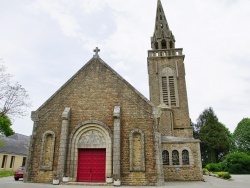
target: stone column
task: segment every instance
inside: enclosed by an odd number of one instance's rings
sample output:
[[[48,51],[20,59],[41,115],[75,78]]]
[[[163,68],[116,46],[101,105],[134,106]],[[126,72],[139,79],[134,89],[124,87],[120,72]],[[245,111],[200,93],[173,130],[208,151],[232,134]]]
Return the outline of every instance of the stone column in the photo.
[[[68,134],[68,130],[70,118],[70,110],[72,110],[68,107],[66,107],[62,114],[62,124],[61,128],[60,145],[59,151],[58,164],[57,175],[60,180],[62,179],[62,177],[66,175],[65,172],[67,171],[65,171],[67,156],[67,152]]]
[[[114,109],[113,113],[114,121],[114,125],[113,142],[113,178],[116,179],[120,179],[120,146],[121,140],[120,136],[121,126],[120,115],[121,117],[120,110],[120,106],[115,106]]]
[[[30,173],[32,164],[32,160],[34,152],[33,151],[34,141],[34,137],[36,137],[36,131],[39,120],[38,112],[36,111],[32,111],[31,114],[31,118],[34,123],[33,124],[33,129],[31,137],[30,135],[30,140],[28,154],[26,160],[26,172],[24,176],[24,182],[27,182],[31,180]]]
[[[156,151],[156,162],[157,172],[158,176],[157,183],[158,186],[162,186],[164,183],[164,177],[163,166],[162,157],[161,140],[161,133],[158,132],[159,127],[159,123],[162,115],[162,111],[161,108],[157,107],[154,107],[153,111],[154,119],[154,135],[155,141],[154,139]]]
[[[162,157],[161,140],[161,134],[159,132],[155,132],[155,139],[156,155],[156,162],[158,177],[157,184],[158,186],[162,186],[164,183],[164,179],[163,164]]]

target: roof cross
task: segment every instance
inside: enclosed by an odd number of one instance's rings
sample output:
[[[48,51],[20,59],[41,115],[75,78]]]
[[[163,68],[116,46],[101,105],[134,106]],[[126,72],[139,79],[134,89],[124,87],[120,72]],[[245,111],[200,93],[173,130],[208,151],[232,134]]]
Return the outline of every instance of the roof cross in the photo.
[[[98,52],[100,52],[100,50],[97,46],[93,51],[95,52],[95,56],[94,54],[95,57],[99,57]]]

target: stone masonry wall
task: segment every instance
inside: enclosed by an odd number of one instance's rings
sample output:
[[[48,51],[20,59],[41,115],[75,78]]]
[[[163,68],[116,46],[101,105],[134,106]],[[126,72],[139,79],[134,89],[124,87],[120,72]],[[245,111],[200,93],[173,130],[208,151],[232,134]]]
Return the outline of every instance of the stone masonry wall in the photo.
[[[157,106],[161,104],[160,98],[162,89],[160,84],[161,80],[161,73],[162,69],[166,67],[170,67],[174,70],[175,70],[178,75],[177,80],[179,103],[179,107],[172,107],[173,113],[173,120],[174,124],[173,128],[188,128],[190,127],[190,123],[188,105],[186,86],[185,77],[185,70],[183,60],[184,60],[184,56],[178,56],[169,58],[163,57],[149,57],[148,60],[148,71],[149,77],[150,95],[150,99],[153,103],[153,104]],[[192,135],[188,134],[190,135],[182,134],[186,137],[192,137]]]
[[[171,151],[175,150],[179,151],[179,155],[180,165],[172,165],[170,161],[170,164],[171,165],[163,165],[164,171],[164,175],[165,181],[199,181],[203,180],[200,152],[200,146],[199,142],[192,142],[188,143],[184,142],[186,143],[163,143],[162,146],[162,150],[164,150],[165,149],[169,151],[169,156],[171,153]],[[190,165],[182,165],[182,153],[180,152],[185,149],[189,151],[189,159]],[[171,156],[170,157],[170,159],[171,160]]]
[[[51,182],[53,175],[57,170],[59,148],[62,119],[61,115],[66,106],[71,108],[71,118],[69,128],[69,135],[74,128],[82,122],[89,120],[97,120],[107,125],[113,132],[113,112],[114,106],[121,106],[121,182],[125,185],[154,185],[157,180],[157,171],[155,165],[154,132],[153,127],[154,123],[152,113],[152,107],[147,100],[142,97],[129,85],[121,78],[119,77],[103,63],[100,63],[98,59],[94,58],[85,66],[52,97],[44,105],[38,109],[39,119],[36,132],[37,134],[34,138],[33,150],[34,156],[31,160],[31,170],[29,174],[29,179],[33,182]],[[145,135],[145,150],[146,172],[130,172],[129,147],[129,133],[136,128],[142,130]],[[53,171],[45,171],[39,169],[43,133],[48,130],[52,131],[56,134],[55,143],[55,148],[53,166]]]

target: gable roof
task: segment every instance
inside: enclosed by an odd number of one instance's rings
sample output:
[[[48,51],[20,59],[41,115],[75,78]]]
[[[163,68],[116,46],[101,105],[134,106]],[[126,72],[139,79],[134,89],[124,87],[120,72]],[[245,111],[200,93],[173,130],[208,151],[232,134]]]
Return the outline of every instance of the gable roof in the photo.
[[[8,137],[0,137],[1,146],[0,147],[0,153],[15,154],[20,155],[24,155],[26,156],[28,152],[28,149],[30,137],[20,134],[17,133]]]
[[[93,58],[92,58],[78,71],[64,84],[47,100],[36,110],[39,111],[41,109],[50,101],[64,88],[78,75],[79,75],[81,71],[95,60],[102,64],[108,69],[117,77],[124,83],[128,86],[142,99],[151,106],[153,107],[154,106],[152,102],[150,101],[142,94],[136,89],[127,81],[121,76],[113,69],[98,56],[95,56],[94,54]]]

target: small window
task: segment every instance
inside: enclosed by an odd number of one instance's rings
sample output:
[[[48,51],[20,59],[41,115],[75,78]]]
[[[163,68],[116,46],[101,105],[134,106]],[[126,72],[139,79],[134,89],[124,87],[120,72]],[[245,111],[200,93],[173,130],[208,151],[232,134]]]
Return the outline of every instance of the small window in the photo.
[[[159,8],[159,12],[161,12],[161,8]]]
[[[162,20],[162,16],[160,14],[160,20]]]
[[[170,48],[174,48],[174,46],[172,41],[170,41]]]
[[[154,43],[155,49],[158,49],[158,42],[156,42]]]
[[[169,165],[169,152],[166,150],[165,149],[162,153],[163,166],[164,165]]]
[[[160,24],[161,28],[163,28],[163,24],[162,23]]]
[[[172,153],[172,164],[175,165],[179,165],[179,152],[177,150],[173,150]]]
[[[26,157],[23,157],[22,164],[23,168],[26,164]]]
[[[162,49],[166,49],[167,48],[167,44],[165,39],[163,39],[161,42],[162,48]],[[164,38],[164,34],[163,33],[163,38]]]
[[[13,168],[15,159],[15,156],[11,156],[10,168]]]
[[[7,159],[7,155],[3,155],[2,164],[1,163],[1,168],[5,168],[6,163]]]
[[[189,165],[189,154],[188,150],[183,150],[182,153],[182,161],[183,165]]]

